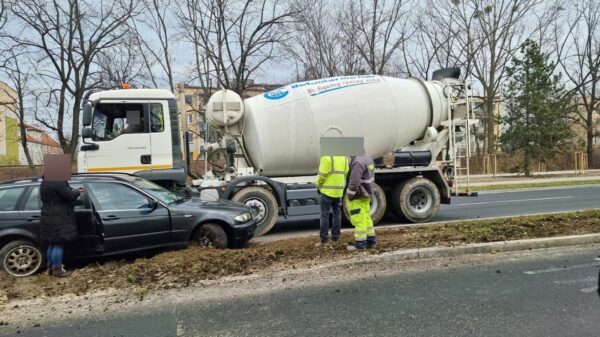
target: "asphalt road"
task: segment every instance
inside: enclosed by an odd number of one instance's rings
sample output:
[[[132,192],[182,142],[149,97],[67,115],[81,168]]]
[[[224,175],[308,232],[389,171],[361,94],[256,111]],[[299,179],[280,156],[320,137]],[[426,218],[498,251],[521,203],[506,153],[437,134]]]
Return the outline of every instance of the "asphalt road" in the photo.
[[[600,185],[584,185],[580,186],[507,191],[481,192],[478,197],[452,197],[452,205],[441,205],[440,210],[434,221],[445,221],[527,215],[545,213],[564,212],[600,208]],[[318,221],[289,221],[285,220],[278,223],[269,234],[252,240],[257,241],[267,241],[294,236],[313,234],[318,232]],[[404,224],[393,217],[387,214],[380,225],[389,225]]]
[[[334,280],[329,284],[275,291],[269,295],[245,296],[230,299],[205,301],[191,300],[179,305],[168,304],[153,309],[145,308],[142,302],[137,311],[130,311],[117,316],[106,313],[102,318],[73,320],[50,327],[43,326],[20,331],[21,336],[208,336],[532,336],[597,336],[600,329],[600,299],[597,293],[598,261],[598,245],[586,247],[545,250],[508,255],[486,256],[486,261],[457,264],[447,261],[452,266],[412,271],[395,271],[385,276],[368,275],[350,282]]]

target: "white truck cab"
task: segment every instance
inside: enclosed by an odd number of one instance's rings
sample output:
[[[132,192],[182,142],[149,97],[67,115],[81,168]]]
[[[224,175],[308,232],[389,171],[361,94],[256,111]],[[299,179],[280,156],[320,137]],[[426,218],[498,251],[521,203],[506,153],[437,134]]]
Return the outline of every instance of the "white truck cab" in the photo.
[[[186,172],[182,156],[177,116],[176,99],[171,91],[156,89],[122,89],[98,92],[91,94],[83,110],[83,126],[82,135],[83,143],[78,154],[78,172],[122,172],[134,174],[171,187],[173,183],[185,185]]]

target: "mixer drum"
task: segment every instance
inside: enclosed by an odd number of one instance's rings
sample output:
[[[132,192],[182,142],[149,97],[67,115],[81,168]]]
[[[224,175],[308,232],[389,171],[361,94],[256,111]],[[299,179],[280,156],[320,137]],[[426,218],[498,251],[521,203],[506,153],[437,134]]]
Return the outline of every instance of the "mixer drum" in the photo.
[[[293,84],[244,100],[243,136],[244,146],[251,165],[262,175],[274,177],[287,176],[313,175],[317,173],[320,153],[319,140],[325,130],[333,126],[341,128],[345,137],[364,137],[365,151],[375,158],[382,156],[421,138],[428,126],[438,127],[440,122],[447,119],[447,104],[442,91],[442,86],[437,82],[425,82],[415,79],[400,79],[370,75],[338,77]]]

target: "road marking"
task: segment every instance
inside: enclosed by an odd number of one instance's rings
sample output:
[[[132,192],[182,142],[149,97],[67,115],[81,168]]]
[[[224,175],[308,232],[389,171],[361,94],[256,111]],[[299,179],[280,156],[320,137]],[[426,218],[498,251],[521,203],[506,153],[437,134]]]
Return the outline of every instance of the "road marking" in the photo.
[[[590,287],[592,288],[588,288],[580,289],[581,292],[585,293],[589,293],[597,291],[598,288],[596,287]]]
[[[563,285],[568,284],[583,283],[596,282],[598,278],[594,277],[590,277],[592,276],[581,279],[563,280],[559,280],[553,281],[554,284]]]
[[[561,197],[552,197],[542,198],[520,199],[500,201],[481,202],[475,203],[457,204],[451,205],[454,206],[469,206],[476,205],[491,204],[512,203],[516,203],[530,201],[540,201],[549,200],[564,199],[573,198],[573,196],[563,196]]]
[[[562,267],[552,268],[537,270],[524,271],[525,274],[532,275],[555,272],[564,271],[574,269],[593,267],[597,266],[597,263],[588,263],[586,264],[574,265]]]

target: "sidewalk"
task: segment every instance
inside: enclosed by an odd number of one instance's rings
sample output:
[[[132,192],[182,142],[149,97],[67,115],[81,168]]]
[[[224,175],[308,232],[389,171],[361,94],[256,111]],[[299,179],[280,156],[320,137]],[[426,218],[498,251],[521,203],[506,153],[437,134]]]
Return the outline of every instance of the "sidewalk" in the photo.
[[[508,178],[521,176],[524,177],[523,173],[501,173],[496,175],[496,177],[492,177],[492,175],[488,174],[472,174],[470,177],[473,179],[488,178],[492,179],[497,178]],[[566,170],[562,171],[537,172],[532,173],[533,176],[560,175],[575,175],[577,171],[571,170]],[[581,176],[600,176],[600,169],[592,169],[586,171],[586,174]]]
[[[600,180],[600,170],[596,170],[598,175],[577,176],[569,177],[538,178],[527,178],[523,177],[522,179],[500,179],[500,180],[487,177],[491,180],[485,181],[471,179],[470,186],[473,187],[482,186],[505,185],[532,184],[554,183],[557,182],[584,181],[589,181]],[[518,175],[512,175],[515,177]],[[464,186],[464,182],[462,185]]]

